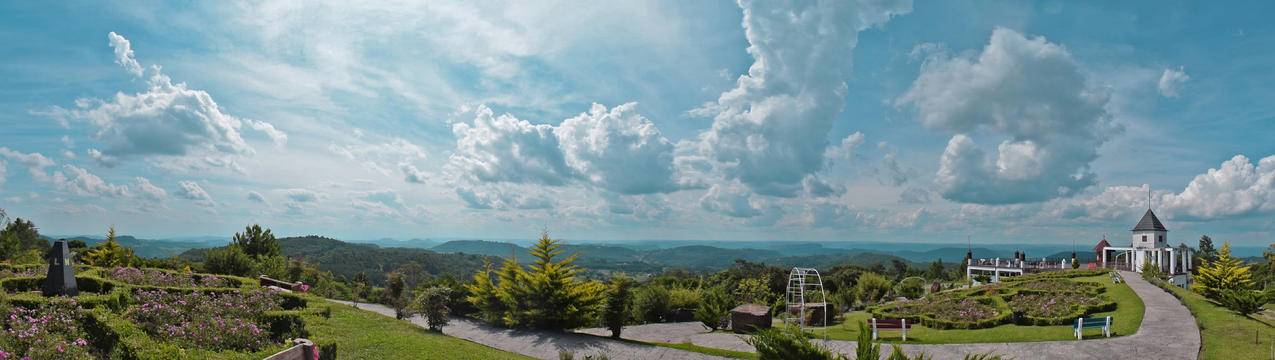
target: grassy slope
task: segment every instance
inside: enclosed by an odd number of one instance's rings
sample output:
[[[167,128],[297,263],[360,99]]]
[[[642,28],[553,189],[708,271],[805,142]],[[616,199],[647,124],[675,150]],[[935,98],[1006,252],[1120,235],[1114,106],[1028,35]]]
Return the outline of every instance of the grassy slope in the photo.
[[[1217,305],[1196,293],[1176,287],[1168,287],[1169,291],[1182,300],[1195,317],[1201,332],[1202,347],[1199,359],[1234,359],[1242,356],[1254,358],[1268,358],[1272,352],[1272,343],[1275,339],[1275,328],[1257,320],[1241,316]]]
[[[1024,342],[1074,339],[1072,327],[1067,325],[1053,326],[1024,326],[1009,324],[986,329],[968,330],[951,329],[947,330],[937,330],[921,326],[917,326],[908,331],[908,343],[925,343],[932,344],[955,343]],[[1106,293],[1119,304],[1116,311],[1091,315],[1095,317],[1113,316],[1113,336],[1133,334],[1140,326],[1145,308],[1141,300],[1126,284],[1112,284],[1109,275],[1099,275],[1075,280],[1103,284],[1107,289]],[[868,321],[871,316],[865,312],[856,312],[846,315],[846,321],[827,330],[829,339],[856,340],[858,335],[858,323]],[[888,343],[901,341],[899,332],[895,331],[881,332],[882,340]],[[1086,337],[1101,337],[1098,330],[1091,329],[1086,331]],[[818,337],[824,337],[824,329],[815,329],[814,334]]]
[[[495,349],[479,344],[429,331],[408,322],[396,320],[377,314],[343,305],[332,304],[318,298],[310,298],[310,307],[332,306],[332,317],[327,319],[318,316],[306,318],[306,327],[311,333],[311,339],[320,344],[328,344],[334,341],[338,344],[338,358],[345,359],[530,359],[524,356]]]

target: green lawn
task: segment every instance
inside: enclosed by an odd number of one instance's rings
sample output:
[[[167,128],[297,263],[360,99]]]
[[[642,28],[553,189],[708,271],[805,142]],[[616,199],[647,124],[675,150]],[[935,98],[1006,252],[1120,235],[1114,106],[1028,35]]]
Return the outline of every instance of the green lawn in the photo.
[[[907,343],[940,344],[953,343],[1024,342],[1074,339],[1072,327],[1068,325],[1050,326],[1027,326],[1008,324],[985,329],[965,330],[958,329],[938,330],[922,326],[916,326],[909,330]],[[1107,288],[1106,294],[1118,304],[1116,311],[1099,313],[1090,316],[1097,317],[1112,316],[1114,323],[1112,331],[1114,336],[1128,335],[1136,332],[1140,326],[1145,308],[1141,299],[1125,284],[1113,284],[1109,275],[1097,276],[1073,279],[1073,281],[1093,282],[1102,284]],[[856,340],[858,336],[858,324],[867,321],[871,318],[870,314],[861,311],[847,314],[844,323],[827,328],[814,328],[813,332],[816,337],[823,338],[826,330],[828,338],[842,340]],[[880,333],[883,342],[890,343],[902,342],[898,331],[884,331]],[[1100,331],[1090,328],[1086,333],[1086,338],[1101,337]]]
[[[674,343],[652,342],[643,342],[652,345],[676,349],[700,353],[710,355],[724,357],[739,359],[757,359],[757,353],[728,350],[701,346],[690,343]]]
[[[1272,344],[1275,340],[1275,328],[1258,320],[1241,316],[1210,301],[1197,293],[1176,287],[1168,287],[1169,291],[1182,300],[1195,317],[1201,332],[1202,344],[1200,359],[1234,359],[1241,355],[1253,358],[1268,358],[1273,353]]]
[[[416,325],[367,311],[356,309],[349,306],[331,303],[317,298],[309,298],[310,307],[315,308],[330,306],[332,310],[331,318],[316,316],[306,318],[306,327],[311,333],[310,339],[322,345],[334,342],[338,345],[338,359],[531,359],[524,356],[499,350],[465,340],[451,337],[428,331]]]

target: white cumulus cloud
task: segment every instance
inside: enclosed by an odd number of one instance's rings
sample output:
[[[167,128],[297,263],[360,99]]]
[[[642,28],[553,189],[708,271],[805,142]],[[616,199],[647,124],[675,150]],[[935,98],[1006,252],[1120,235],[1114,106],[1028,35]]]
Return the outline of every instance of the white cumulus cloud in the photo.
[[[744,12],[743,24],[749,45],[747,51],[755,60],[746,75],[739,77],[735,88],[723,93],[717,100],[691,112],[697,115],[712,115],[712,127],[699,136],[705,155],[716,162],[716,167],[731,179],[736,179],[758,193],[777,196],[795,196],[805,176],[823,169],[828,134],[835,116],[843,109],[853,53],[860,31],[886,22],[893,16],[911,11],[911,1],[745,1],[739,3]]]
[[[193,181],[181,181],[178,183],[179,187],[177,195],[185,199],[191,200],[204,207],[211,207],[215,206],[215,203],[211,196],[197,183]]]
[[[926,61],[919,76],[895,104],[914,107],[922,124],[930,128],[954,133],[941,159],[936,181],[941,196],[955,202],[985,204],[1007,204],[1045,201],[1054,198],[1072,196],[1097,182],[1089,164],[1098,157],[1097,148],[1122,129],[1113,123],[1106,107],[1110,97],[1104,90],[1090,85],[1080,67],[1063,46],[1048,42],[1044,37],[1027,37],[1013,30],[997,27],[982,52],[972,56],[947,57],[936,55]],[[980,132],[1003,137],[994,155],[985,154],[971,135]]]
[[[1163,208],[1185,218],[1205,220],[1253,214],[1275,212],[1275,155],[1263,158],[1255,164],[1244,155],[1237,155],[1222,163],[1220,167],[1211,169],[1204,173],[1196,176],[1180,193],[1163,195]]]
[[[207,92],[190,88],[184,83],[175,83],[156,66],[151,77],[147,80],[148,90],[134,94],[117,93],[112,99],[79,99],[73,109],[54,108],[51,114],[57,118],[83,120],[97,128],[93,135],[106,146],[102,149],[93,149],[94,158],[105,164],[111,164],[116,160],[138,157],[163,157],[174,159],[190,156],[184,163],[216,166],[235,167],[234,157],[254,154],[254,150],[243,138],[242,133],[246,128],[263,134],[281,147],[288,137],[269,123],[248,119],[242,119],[226,113]],[[141,76],[140,66],[132,56],[132,51],[128,40],[112,32],[108,37],[116,51],[118,62],[136,76]]]
[[[108,33],[109,44],[114,50],[116,63],[122,67],[127,71],[137,77],[143,76],[143,68],[136,60],[129,40],[114,32]]]

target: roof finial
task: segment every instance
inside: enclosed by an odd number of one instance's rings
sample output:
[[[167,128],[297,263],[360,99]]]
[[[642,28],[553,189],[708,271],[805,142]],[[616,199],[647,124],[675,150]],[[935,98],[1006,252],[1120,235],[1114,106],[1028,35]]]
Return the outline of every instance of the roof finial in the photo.
[[[1148,210],[1151,210],[1152,209],[1151,204],[1151,189],[1149,185],[1148,184],[1147,191],[1147,204]]]

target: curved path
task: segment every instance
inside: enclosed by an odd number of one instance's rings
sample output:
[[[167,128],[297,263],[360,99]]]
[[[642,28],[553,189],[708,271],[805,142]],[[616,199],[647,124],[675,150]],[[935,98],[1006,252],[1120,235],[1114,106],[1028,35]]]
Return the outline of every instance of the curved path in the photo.
[[[1004,343],[909,345],[902,345],[906,353],[913,354],[919,351],[932,356],[934,360],[961,359],[965,354],[992,352],[1021,360],[1028,359],[1182,359],[1193,360],[1197,358],[1200,345],[1200,334],[1194,318],[1186,307],[1167,292],[1141,279],[1140,274],[1121,272],[1126,282],[1142,300],[1145,306],[1143,322],[1135,334],[1116,338],[1075,341],[1059,341]],[[638,340],[677,343],[689,342],[702,346],[741,351],[753,351],[752,347],[745,343],[742,336],[726,333],[706,333],[700,323],[666,323],[626,327],[623,332],[624,337]],[[849,341],[822,341],[827,346],[842,353],[853,355],[857,343]],[[580,332],[597,334],[602,329],[585,329]],[[883,346],[883,351],[889,353],[889,346]]]
[[[574,353],[576,359],[583,359],[587,356],[606,354],[609,359],[728,359],[686,351],[631,342],[613,340],[591,335],[563,332],[523,330],[514,330],[488,326],[469,319],[453,317],[448,325],[443,328],[443,333],[449,336],[464,339],[502,350],[537,358],[554,360],[559,359],[559,351],[566,351]],[[379,304],[360,303],[356,307],[393,318],[395,313],[393,309]],[[427,327],[426,321],[419,316],[412,316],[411,322],[422,327]],[[328,300],[338,303],[352,305],[348,301]]]

